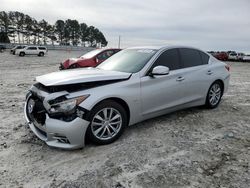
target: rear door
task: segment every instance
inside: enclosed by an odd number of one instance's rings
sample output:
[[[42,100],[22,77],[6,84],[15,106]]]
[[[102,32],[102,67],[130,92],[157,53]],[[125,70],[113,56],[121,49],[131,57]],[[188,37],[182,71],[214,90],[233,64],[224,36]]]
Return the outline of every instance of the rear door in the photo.
[[[209,86],[209,85],[212,73],[213,74],[211,70],[209,70],[209,66],[208,62],[209,60],[209,56],[203,52],[200,51],[195,49],[185,48],[179,48],[180,60],[182,69],[180,76],[181,79],[182,77],[182,87],[183,99],[182,103],[196,102],[197,101],[205,98],[206,96],[207,90]]]

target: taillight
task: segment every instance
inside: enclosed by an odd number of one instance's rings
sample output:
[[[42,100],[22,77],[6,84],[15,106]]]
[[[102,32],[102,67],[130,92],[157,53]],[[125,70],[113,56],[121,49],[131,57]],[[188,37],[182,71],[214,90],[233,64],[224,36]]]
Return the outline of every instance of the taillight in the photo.
[[[230,67],[231,66],[227,65],[224,67],[229,71],[230,71]]]

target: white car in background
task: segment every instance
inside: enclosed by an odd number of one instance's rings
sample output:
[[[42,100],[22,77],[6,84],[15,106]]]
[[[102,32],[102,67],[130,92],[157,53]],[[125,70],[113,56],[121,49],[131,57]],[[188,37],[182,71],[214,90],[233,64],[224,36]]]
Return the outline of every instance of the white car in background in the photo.
[[[16,50],[15,54],[20,56],[31,55],[44,56],[47,52],[48,51],[46,47],[42,46],[29,46],[25,47],[26,48]]]
[[[243,53],[237,53],[237,60],[239,61],[243,61],[245,54]]]
[[[243,61],[250,61],[250,55],[246,55],[243,57]]]
[[[236,52],[232,52],[228,54],[228,60],[238,60],[237,53]]]

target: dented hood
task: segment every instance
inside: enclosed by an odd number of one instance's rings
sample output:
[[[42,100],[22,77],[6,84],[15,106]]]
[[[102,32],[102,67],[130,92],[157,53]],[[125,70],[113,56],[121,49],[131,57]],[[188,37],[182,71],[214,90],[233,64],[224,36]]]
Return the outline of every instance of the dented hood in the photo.
[[[55,72],[36,77],[36,81],[46,86],[53,86],[73,84],[82,83],[86,83],[100,81],[106,81],[117,80],[128,79],[131,75],[131,73],[129,73],[114,71],[105,70],[94,68],[81,68],[79,69],[67,70],[63,71]]]

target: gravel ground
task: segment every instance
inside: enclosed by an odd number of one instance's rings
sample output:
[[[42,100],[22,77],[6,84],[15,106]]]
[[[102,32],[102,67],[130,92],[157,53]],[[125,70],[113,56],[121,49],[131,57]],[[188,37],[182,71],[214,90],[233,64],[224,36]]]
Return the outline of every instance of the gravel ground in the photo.
[[[25,122],[23,111],[25,93],[34,81],[35,76],[58,70],[59,62],[69,57],[79,56],[81,52],[62,52],[50,51],[46,57],[20,57],[11,55],[7,52],[0,54],[0,166],[0,187],[94,187],[107,188],[112,187],[116,188],[133,187],[149,188],[158,187],[201,187],[250,188],[250,174],[249,170],[250,152],[250,63],[233,63],[231,70],[231,81],[229,91],[224,96],[221,104],[217,109],[209,110],[200,107],[184,110],[149,120],[127,128],[121,138],[113,144],[103,146],[87,145],[83,150],[67,151],[51,148],[36,138],[30,131]]]

